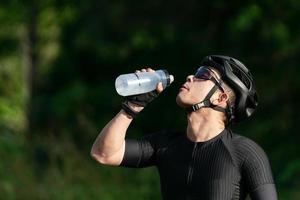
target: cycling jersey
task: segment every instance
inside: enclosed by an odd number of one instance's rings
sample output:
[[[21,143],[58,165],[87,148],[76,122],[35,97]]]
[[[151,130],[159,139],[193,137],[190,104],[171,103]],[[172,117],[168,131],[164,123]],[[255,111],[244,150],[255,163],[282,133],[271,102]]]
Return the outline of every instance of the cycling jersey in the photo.
[[[225,129],[217,136],[205,142],[193,142],[188,138],[186,134],[180,133],[162,132],[149,135],[140,139],[126,139],[125,154],[120,166],[138,168],[152,166],[156,166],[160,175],[160,179],[162,196],[164,200],[240,200],[245,199],[248,194],[255,200],[277,200],[276,191],[269,162],[265,153],[261,147],[251,140],[245,137],[235,134],[230,130]]]

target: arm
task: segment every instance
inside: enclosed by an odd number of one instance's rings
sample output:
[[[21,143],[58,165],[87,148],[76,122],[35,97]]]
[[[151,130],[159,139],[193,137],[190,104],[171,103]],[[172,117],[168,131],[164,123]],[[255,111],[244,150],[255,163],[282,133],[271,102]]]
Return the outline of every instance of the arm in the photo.
[[[103,128],[103,129],[98,136],[95,141],[92,147],[91,152],[91,156],[97,161],[102,164],[117,166],[121,163],[125,150],[125,138],[126,132],[129,126],[133,119],[127,114],[122,110]],[[133,109],[138,112],[144,108],[138,106],[132,105]]]
[[[247,189],[249,193],[252,200],[277,200],[277,194],[273,178],[271,167],[267,156],[262,148],[253,141],[249,140],[245,145],[245,155],[247,155],[246,159],[243,166],[243,175],[246,181]]]
[[[123,159],[125,151],[125,136],[128,128],[133,119],[132,117],[123,110],[121,110],[103,129],[96,139],[92,147],[91,152],[91,156],[100,163],[103,164],[116,166],[120,165]],[[138,113],[150,102],[158,95],[152,95],[155,93],[151,92],[141,95],[131,96],[127,98],[128,105],[134,112]],[[155,92],[160,93],[163,89],[162,83],[159,83]],[[146,70],[144,69],[140,70],[144,72],[146,71],[151,72],[155,71],[149,68]],[[140,71],[136,71],[137,74]]]
[[[252,192],[250,194],[252,200],[277,200],[277,196],[276,189],[274,184],[264,184]]]

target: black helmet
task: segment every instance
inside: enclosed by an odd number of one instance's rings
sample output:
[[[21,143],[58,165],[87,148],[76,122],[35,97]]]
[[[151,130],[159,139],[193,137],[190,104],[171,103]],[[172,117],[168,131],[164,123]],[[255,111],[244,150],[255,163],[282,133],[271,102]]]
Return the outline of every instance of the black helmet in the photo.
[[[219,55],[212,55],[205,57],[202,61],[201,66],[210,66],[217,69],[221,75],[221,79],[231,87],[236,94],[236,98],[235,105],[232,105],[230,115],[228,121],[240,121],[248,117],[250,117],[255,110],[258,104],[258,99],[257,94],[253,80],[252,76],[248,68],[242,63],[238,60],[231,57]]]

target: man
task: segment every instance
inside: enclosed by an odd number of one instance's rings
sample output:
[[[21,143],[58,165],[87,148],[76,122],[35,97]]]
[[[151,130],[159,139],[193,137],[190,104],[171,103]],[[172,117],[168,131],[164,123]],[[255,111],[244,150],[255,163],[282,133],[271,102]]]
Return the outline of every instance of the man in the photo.
[[[257,105],[257,95],[254,85],[252,76],[247,68],[237,59],[225,56],[212,55],[205,58],[195,74],[188,76],[186,81],[181,87],[176,99],[177,104],[188,111],[187,118],[187,128],[186,133],[158,133],[136,140],[125,139],[127,129],[134,117],[152,100],[163,90],[161,84],[157,85],[157,90],[146,94],[128,97],[121,110],[103,129],[97,138],[91,150],[92,157],[102,164],[140,168],[141,167],[156,166],[159,172],[163,199],[172,200],[196,199],[219,200],[245,199],[249,193],[252,200],[276,200],[277,196],[270,166],[266,154],[258,145],[248,138],[234,134],[231,130],[226,128],[230,122],[237,122],[251,116]]]

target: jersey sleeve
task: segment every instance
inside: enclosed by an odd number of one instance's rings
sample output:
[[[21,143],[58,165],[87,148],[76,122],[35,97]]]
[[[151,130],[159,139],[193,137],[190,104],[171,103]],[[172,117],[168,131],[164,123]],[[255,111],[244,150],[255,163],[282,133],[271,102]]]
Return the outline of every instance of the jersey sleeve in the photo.
[[[154,133],[144,137],[140,139],[126,139],[125,142],[125,150],[122,162],[121,162],[120,166],[127,167],[137,168],[141,168],[155,165],[156,163],[159,150],[164,140],[165,134],[162,132],[157,132],[159,133]]]
[[[250,195],[252,200],[275,200],[279,199],[277,197],[276,189],[274,184],[265,184],[255,189],[257,190],[252,191]]]
[[[270,200],[277,200],[277,195],[275,186],[272,174],[271,167],[267,155],[261,147],[251,140],[247,140],[243,145],[244,146],[243,150],[244,150],[245,159],[242,168],[242,175],[246,184],[246,187],[249,193],[252,200],[261,200],[265,199]]]

